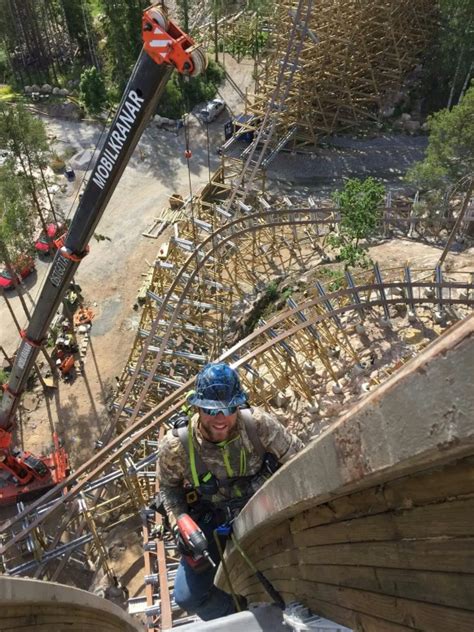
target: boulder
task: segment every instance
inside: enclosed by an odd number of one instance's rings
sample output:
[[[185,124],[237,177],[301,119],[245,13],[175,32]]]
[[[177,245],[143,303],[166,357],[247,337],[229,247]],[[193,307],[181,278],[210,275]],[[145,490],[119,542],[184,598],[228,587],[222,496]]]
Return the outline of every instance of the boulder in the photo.
[[[385,107],[381,112],[381,114],[382,118],[387,119],[392,117],[395,111],[395,108],[392,106],[388,106],[390,107]]]
[[[290,397],[286,394],[282,392],[280,392],[272,399],[271,403],[278,408],[282,408],[286,407],[290,399]]]
[[[41,94],[51,94],[53,89],[51,85],[47,84],[43,84],[40,90]]]
[[[404,122],[404,127],[406,131],[412,134],[418,133],[420,131],[421,125],[419,121],[412,120],[408,120]]]

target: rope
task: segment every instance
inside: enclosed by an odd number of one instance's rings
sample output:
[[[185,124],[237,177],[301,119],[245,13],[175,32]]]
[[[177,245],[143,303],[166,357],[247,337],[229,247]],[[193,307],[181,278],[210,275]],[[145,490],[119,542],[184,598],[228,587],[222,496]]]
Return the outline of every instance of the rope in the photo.
[[[258,570],[242,548],[234,534],[231,534],[231,540],[238,551],[253,573],[261,583],[269,595],[278,607],[284,610],[286,605],[281,595],[274,587],[268,579],[264,576],[262,572]]]
[[[184,79],[180,74],[178,78],[178,83],[182,98],[182,102],[184,107],[184,114],[183,119],[184,123],[185,155],[187,163],[189,192],[190,196],[190,202],[194,248],[198,249],[198,238],[197,227],[195,222],[194,205],[191,174],[190,161],[192,154],[190,147],[190,136],[189,123],[186,114],[189,114],[190,108],[189,99],[184,89]],[[201,282],[202,280],[199,271],[196,278],[197,284],[197,291],[198,301],[202,300]],[[201,317],[201,324],[203,324],[203,317]]]
[[[233,587],[227,565],[225,560],[223,551],[219,536],[216,529],[214,529],[213,532],[214,539],[216,544],[226,580],[230,590],[233,601],[237,611],[239,613],[242,609]]]
[[[178,79],[179,88],[181,93],[182,101],[184,107],[183,126],[184,131],[185,147],[185,157],[187,161],[188,173],[188,177],[189,191],[191,199],[191,212],[194,220],[193,209],[193,199],[191,175],[190,160],[192,153],[190,148],[190,144],[189,140],[190,136],[189,131],[189,124],[187,119],[186,114],[189,114],[189,100],[185,92],[184,87],[184,80],[180,75]]]
[[[261,571],[258,570],[243,549],[234,534],[232,532],[230,536],[232,542],[254,575],[255,575],[275,604],[283,610],[287,607],[281,595],[274,587]],[[224,558],[224,554],[218,533],[218,529],[214,529],[213,534],[214,538],[222,565],[226,581],[228,586],[237,611],[240,612],[242,608],[237,598],[230,576],[226,562]]]

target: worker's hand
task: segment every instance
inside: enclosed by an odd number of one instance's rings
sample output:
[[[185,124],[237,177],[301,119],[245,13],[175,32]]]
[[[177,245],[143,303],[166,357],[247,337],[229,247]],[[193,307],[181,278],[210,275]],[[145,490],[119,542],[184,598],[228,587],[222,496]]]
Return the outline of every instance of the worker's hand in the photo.
[[[159,525],[154,525],[150,530],[149,535],[150,539],[156,539],[163,540],[164,537],[166,533],[166,529],[164,525],[162,524],[157,524]]]
[[[176,543],[178,551],[183,555],[188,556],[192,556],[192,551],[189,547],[181,534],[177,525],[173,526],[173,533]]]

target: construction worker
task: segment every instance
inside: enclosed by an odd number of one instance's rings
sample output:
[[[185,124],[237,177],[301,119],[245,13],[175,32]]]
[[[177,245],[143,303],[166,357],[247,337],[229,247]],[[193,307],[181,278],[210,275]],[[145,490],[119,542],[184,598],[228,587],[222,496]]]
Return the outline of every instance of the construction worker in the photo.
[[[303,446],[302,441],[285,429],[276,419],[262,410],[249,408],[237,372],[225,363],[207,364],[197,376],[195,388],[188,397],[188,402],[196,411],[186,427],[175,429],[166,435],[159,450],[160,497],[172,528],[182,545],[176,525],[177,518],[184,513],[190,515],[206,536],[211,557],[218,566],[219,558],[213,532],[222,523],[231,521],[255,492],[278,467],[293,457]],[[190,557],[184,554],[181,559],[174,584],[174,597],[177,604],[188,613],[195,613],[205,621],[235,613],[232,597],[214,586],[215,569],[203,558],[201,568],[190,562]]]

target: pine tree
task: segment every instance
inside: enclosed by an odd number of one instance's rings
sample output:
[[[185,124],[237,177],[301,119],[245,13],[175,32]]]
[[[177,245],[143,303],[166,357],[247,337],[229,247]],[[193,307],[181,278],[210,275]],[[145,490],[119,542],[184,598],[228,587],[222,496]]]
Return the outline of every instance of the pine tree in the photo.
[[[91,67],[83,72],[81,76],[80,87],[80,98],[81,102],[88,112],[93,114],[97,114],[101,112],[106,104],[107,100],[107,96],[105,86],[102,78],[96,67]]]
[[[461,102],[450,110],[446,109],[440,111],[431,116],[428,120],[430,131],[428,148],[424,160],[415,164],[407,174],[407,179],[422,190],[435,189],[445,194],[451,187],[474,173],[474,84],[466,93]]]
[[[41,197],[47,196],[47,184],[43,173],[49,156],[49,148],[45,129],[42,121],[32,116],[21,103],[14,106],[0,103],[0,145],[10,151],[13,161],[24,177],[30,199],[43,228],[46,233],[46,220]]]

